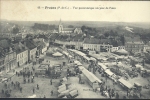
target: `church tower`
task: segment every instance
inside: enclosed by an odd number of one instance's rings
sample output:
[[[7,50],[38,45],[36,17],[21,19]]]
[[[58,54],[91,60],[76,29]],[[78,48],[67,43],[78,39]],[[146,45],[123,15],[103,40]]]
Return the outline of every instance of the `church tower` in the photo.
[[[58,31],[60,34],[63,30],[63,25],[61,23],[61,18],[59,24],[58,29]]]

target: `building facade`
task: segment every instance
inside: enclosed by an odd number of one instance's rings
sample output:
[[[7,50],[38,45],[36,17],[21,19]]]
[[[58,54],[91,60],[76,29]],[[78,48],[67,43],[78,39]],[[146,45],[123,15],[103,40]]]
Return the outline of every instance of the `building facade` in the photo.
[[[0,54],[0,73],[1,75],[4,71],[5,73],[5,56],[2,51],[1,49]]]
[[[142,42],[127,42],[125,45],[125,49],[129,52],[134,52],[132,53],[138,52],[142,52],[144,49],[144,43]]]
[[[35,61],[36,60],[37,52],[37,47],[34,41],[32,40],[27,40],[20,42],[27,47],[28,51],[28,61],[30,62],[31,61]]]
[[[101,52],[111,52],[111,48],[114,47],[108,43],[104,43],[104,41],[98,39],[92,38],[85,38],[83,44],[83,49],[87,50],[91,50]]]
[[[5,69],[6,73],[15,68],[17,63],[16,60],[16,53],[14,49],[13,51],[11,47],[7,48],[9,49],[5,49],[5,62],[4,60],[5,65]]]
[[[14,46],[15,52],[16,50],[17,60],[17,66],[19,67],[25,64],[27,64],[28,60],[28,51],[27,47],[20,42],[18,44],[17,42]]]
[[[150,45],[144,45],[144,52],[150,51]]]

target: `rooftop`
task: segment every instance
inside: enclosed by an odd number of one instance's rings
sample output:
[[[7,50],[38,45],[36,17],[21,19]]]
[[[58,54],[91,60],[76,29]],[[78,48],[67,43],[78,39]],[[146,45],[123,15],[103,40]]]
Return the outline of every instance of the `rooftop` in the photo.
[[[132,42],[128,42],[125,44],[144,44],[144,43],[139,41],[135,42],[134,41]]]
[[[29,49],[31,50],[32,49],[36,48],[36,45],[34,41],[32,40],[26,40],[22,42],[20,43],[22,43]]]
[[[14,48],[16,51],[16,53],[19,53],[24,51],[27,50],[27,47],[20,42],[15,44],[14,43]]]

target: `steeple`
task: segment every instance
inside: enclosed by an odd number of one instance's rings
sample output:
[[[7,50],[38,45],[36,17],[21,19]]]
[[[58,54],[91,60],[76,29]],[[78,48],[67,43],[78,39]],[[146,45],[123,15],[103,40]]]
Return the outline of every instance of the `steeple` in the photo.
[[[61,18],[58,26],[58,31],[60,34],[63,30],[63,26],[61,22]]]
[[[59,25],[61,25],[61,19],[60,17]]]

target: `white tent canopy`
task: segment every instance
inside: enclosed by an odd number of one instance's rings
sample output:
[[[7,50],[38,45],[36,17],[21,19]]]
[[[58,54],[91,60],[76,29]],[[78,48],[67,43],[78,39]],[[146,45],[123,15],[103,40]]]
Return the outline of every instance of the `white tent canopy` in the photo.
[[[102,63],[98,63],[99,66],[104,70],[108,69],[108,67]]]
[[[75,94],[78,94],[78,90],[74,90],[69,93],[71,96],[77,95]]]
[[[83,56],[83,58],[89,61],[91,60],[89,57],[85,56]]]
[[[73,62],[79,66],[82,66],[82,64],[78,61],[77,60]]]
[[[67,56],[70,58],[72,58],[72,56],[70,55]]]
[[[66,85],[64,84],[58,87],[58,89],[60,89],[64,87],[66,87]]]
[[[137,67],[135,68],[142,68],[144,67],[138,64],[134,65]]]
[[[118,81],[124,85],[128,88],[130,89],[134,86],[132,84],[122,78],[121,77]]]
[[[114,75],[114,73],[109,70],[111,69],[108,69],[104,71],[110,76]]]
[[[85,69],[83,66],[79,66],[79,70],[81,71]]]
[[[70,54],[64,51],[62,53],[66,55],[67,56]]]
[[[61,52],[57,52],[52,55],[58,57],[59,57],[63,55],[64,54],[59,53]]]
[[[82,72],[90,81],[90,82],[95,83],[93,82],[97,82],[101,83],[101,82],[94,74],[90,72],[86,69],[83,69]]]
[[[93,57],[90,57],[90,60],[96,61],[97,60]]]
[[[124,49],[119,49],[119,50],[115,52],[121,54],[126,54],[127,56],[128,52]]]
[[[68,89],[65,87],[61,87],[63,88],[58,89],[58,93],[60,93]]]

